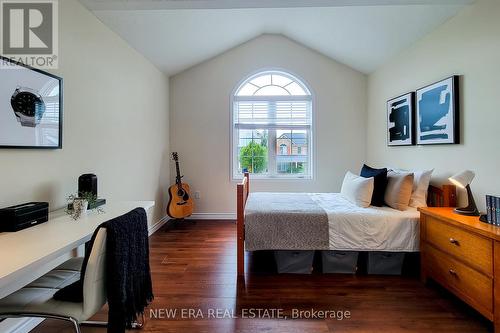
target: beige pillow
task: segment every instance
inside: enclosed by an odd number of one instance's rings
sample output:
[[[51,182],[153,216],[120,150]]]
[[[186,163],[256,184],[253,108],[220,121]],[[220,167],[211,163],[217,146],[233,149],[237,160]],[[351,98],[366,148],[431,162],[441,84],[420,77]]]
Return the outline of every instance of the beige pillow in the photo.
[[[366,208],[370,206],[372,196],[374,188],[374,178],[365,178],[354,174],[348,171],[345,175],[341,190],[341,195],[351,202],[360,207]]]
[[[395,169],[391,170],[399,173],[402,172],[411,173],[413,172],[414,176],[414,180],[411,198],[408,206],[417,208],[420,207],[427,207],[427,194],[432,174],[435,169],[425,170],[411,170]]]
[[[390,207],[402,211],[407,209],[409,205],[410,199],[412,194],[414,174],[412,173],[404,172],[388,171],[388,181],[386,190],[384,198],[386,204]]]

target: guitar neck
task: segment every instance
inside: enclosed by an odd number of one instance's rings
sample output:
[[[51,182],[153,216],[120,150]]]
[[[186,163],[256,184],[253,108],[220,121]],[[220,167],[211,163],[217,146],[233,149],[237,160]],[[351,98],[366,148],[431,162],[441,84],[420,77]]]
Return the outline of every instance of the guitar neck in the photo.
[[[181,177],[179,163],[180,162],[176,161],[176,174],[177,174],[176,178],[176,182],[177,182],[179,186],[181,182]]]

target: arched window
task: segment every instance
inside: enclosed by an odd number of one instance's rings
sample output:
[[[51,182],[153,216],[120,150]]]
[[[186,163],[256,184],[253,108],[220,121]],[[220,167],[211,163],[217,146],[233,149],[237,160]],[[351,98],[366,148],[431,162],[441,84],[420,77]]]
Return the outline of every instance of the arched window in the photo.
[[[241,178],[243,172],[248,171],[262,178],[288,177],[295,178],[308,178],[312,177],[311,166],[312,158],[311,154],[312,120],[312,97],[310,91],[303,82],[291,74],[280,71],[264,71],[247,78],[235,91],[233,96],[232,115],[232,171],[233,179]]]

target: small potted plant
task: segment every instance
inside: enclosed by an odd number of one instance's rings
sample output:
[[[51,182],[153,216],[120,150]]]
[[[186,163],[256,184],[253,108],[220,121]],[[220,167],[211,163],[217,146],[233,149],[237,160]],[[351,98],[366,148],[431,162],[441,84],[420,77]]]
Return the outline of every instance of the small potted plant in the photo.
[[[101,208],[97,207],[96,203],[98,199],[96,195],[90,192],[82,192],[78,196],[73,194],[67,197],[68,207],[66,213],[72,217],[75,220],[79,219],[83,215],[87,213],[88,209],[92,210],[96,209],[99,213],[103,212]]]

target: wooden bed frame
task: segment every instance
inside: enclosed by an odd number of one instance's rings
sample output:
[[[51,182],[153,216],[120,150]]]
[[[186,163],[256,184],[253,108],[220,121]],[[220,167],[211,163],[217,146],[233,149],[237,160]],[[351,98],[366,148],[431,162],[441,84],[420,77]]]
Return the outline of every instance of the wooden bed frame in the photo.
[[[245,227],[244,214],[246,203],[250,190],[249,177],[249,173],[245,173],[241,183],[237,185],[237,273],[239,277],[244,276],[245,268],[245,260],[244,262],[245,254],[244,248],[245,236]],[[428,191],[428,206],[433,207],[455,207],[457,198],[456,193],[456,186],[452,185],[444,185],[440,188],[430,185]]]

